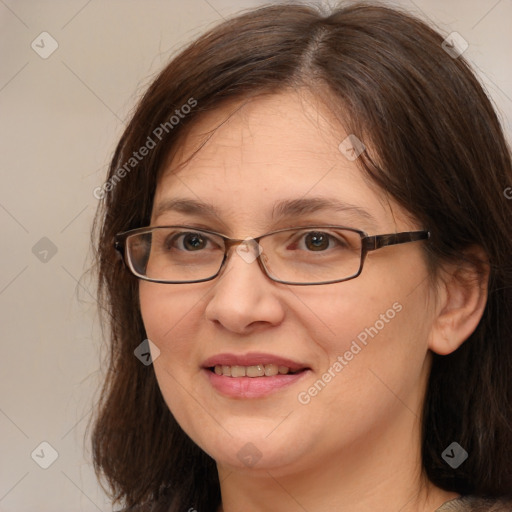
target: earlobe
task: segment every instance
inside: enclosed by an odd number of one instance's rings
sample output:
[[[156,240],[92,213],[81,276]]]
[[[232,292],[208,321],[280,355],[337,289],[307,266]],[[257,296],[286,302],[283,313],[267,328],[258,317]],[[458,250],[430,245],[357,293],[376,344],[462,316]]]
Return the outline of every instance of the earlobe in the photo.
[[[429,342],[429,348],[434,352],[441,355],[447,355],[458,349],[462,344],[476,329],[481,319],[486,306],[489,275],[489,263],[485,252],[479,247],[474,247],[464,252],[464,259],[452,264],[444,265],[439,275],[436,314],[432,326]]]

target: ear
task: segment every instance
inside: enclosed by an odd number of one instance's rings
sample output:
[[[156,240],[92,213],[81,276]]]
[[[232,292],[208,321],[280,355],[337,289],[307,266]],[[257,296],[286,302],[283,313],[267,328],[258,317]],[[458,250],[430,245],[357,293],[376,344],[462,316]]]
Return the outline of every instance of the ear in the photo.
[[[487,294],[489,275],[489,264],[487,256],[481,247],[473,247],[463,252],[463,257],[457,262],[443,265],[438,278],[436,316],[433,323],[429,339],[429,348],[434,352],[441,355],[447,355],[458,349],[467,338],[473,333],[481,319],[487,302]]]

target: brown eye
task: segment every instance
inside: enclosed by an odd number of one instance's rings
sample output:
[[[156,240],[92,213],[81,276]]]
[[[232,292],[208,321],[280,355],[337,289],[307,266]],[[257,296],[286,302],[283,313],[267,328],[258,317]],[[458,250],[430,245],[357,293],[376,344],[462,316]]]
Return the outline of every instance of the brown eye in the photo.
[[[330,236],[323,232],[309,232],[305,237],[305,245],[308,250],[315,251],[323,251],[329,247],[330,240]]]
[[[198,234],[192,233],[188,233],[183,238],[183,246],[188,250],[194,251],[200,249],[204,247],[206,243],[204,239]]]
[[[206,245],[209,240],[203,237],[200,233],[184,232],[173,236],[168,239],[166,244],[167,250],[176,249],[189,252],[196,251],[203,249]]]

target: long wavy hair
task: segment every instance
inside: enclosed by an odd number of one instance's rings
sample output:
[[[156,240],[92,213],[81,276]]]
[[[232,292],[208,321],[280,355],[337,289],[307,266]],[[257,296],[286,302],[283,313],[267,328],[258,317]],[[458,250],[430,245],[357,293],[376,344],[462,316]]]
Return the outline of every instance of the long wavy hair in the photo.
[[[138,302],[138,281],[125,267],[113,247],[114,234],[149,224],[158,174],[186,131],[204,113],[216,109],[222,102],[306,87],[337,111],[343,112],[340,122],[347,133],[358,133],[369,149],[356,161],[365,175],[432,232],[432,239],[424,247],[432,275],[445,262],[459,261],[466,247],[481,246],[490,260],[489,298],[480,324],[460,348],[448,356],[434,355],[422,417],[422,464],[427,478],[441,488],[463,494],[510,496],[512,485],[512,202],[507,196],[512,184],[511,154],[491,102],[463,57],[448,54],[441,35],[421,21],[396,9],[360,2],[324,14],[318,8],[295,4],[262,7],[223,22],[189,45],[166,66],[141,99],[114,152],[107,180],[98,195],[101,199],[94,229],[100,300],[109,334],[108,368],[96,412],[91,420],[94,466],[99,479],[117,503],[129,509],[182,511],[186,510],[215,511],[220,503],[220,489],[215,462],[184,433],[163,400],[152,366],[144,366],[134,355],[134,350],[146,337]],[[441,458],[442,451],[456,439],[471,455],[458,469],[451,469]]]

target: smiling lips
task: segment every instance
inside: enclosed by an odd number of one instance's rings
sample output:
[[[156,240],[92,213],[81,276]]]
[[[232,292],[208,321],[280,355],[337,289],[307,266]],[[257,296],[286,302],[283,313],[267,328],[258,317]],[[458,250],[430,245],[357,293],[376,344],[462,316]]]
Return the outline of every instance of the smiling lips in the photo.
[[[234,398],[260,398],[277,391],[303,378],[310,368],[290,360],[269,354],[253,354],[242,355],[222,354],[210,358],[203,363],[203,368],[212,386],[222,394]]]

